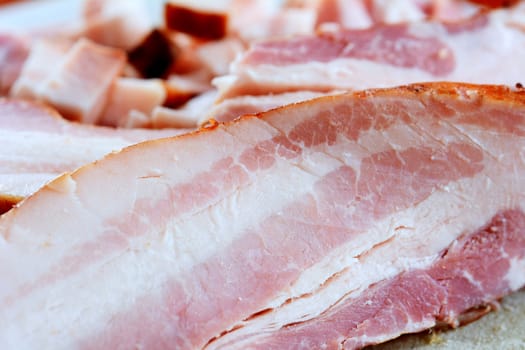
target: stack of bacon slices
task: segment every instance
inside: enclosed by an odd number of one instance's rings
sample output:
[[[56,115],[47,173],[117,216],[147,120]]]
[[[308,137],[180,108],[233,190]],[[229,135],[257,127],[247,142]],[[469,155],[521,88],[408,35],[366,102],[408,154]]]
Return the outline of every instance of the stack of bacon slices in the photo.
[[[498,306],[498,300],[525,287],[525,118],[525,2],[442,0],[286,0],[158,1],[163,10],[162,24],[146,15],[153,3],[136,0],[84,0],[78,19],[61,25],[0,32],[0,246],[0,349],[357,349],[442,326],[454,328],[476,320]],[[24,2],[0,6],[0,11],[19,11],[38,5]],[[525,348],[525,338],[517,337],[499,347]],[[446,349],[462,346],[452,342]]]

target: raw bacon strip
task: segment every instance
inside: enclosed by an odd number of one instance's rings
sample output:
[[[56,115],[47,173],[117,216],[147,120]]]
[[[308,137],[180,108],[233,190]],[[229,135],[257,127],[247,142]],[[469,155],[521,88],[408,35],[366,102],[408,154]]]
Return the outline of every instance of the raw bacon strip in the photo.
[[[459,81],[477,83],[493,83],[514,85],[523,74],[522,65],[516,63],[525,60],[525,34],[510,21],[523,15],[525,6],[517,6],[512,9],[495,11],[488,15],[480,15],[464,21],[446,24],[431,22],[379,26],[365,30],[339,30],[322,32],[316,35],[257,43],[237,62],[232,67],[231,74],[214,80],[223,99],[241,95],[266,94],[301,90],[324,91],[335,89],[359,89],[375,87],[385,87],[421,81]],[[478,60],[471,59],[479,56]]]
[[[524,286],[525,246],[525,183],[521,180],[525,169],[522,150],[525,145],[525,94],[500,87],[447,84],[428,84],[326,97],[286,107],[185,136],[142,143],[55,180],[0,219],[0,321],[0,340],[2,347],[54,349],[174,348],[181,349],[209,348],[246,349],[257,345],[256,341],[275,342],[301,324],[323,327],[323,320],[337,314],[355,299],[361,312],[339,317],[330,332],[310,334],[328,345],[376,342],[433,326],[441,314],[411,309],[411,305],[438,305],[452,325],[465,310]],[[372,316],[381,300],[392,302],[380,315],[388,329],[374,327],[370,338],[354,331],[353,324],[372,325],[377,321]],[[400,293],[407,277],[430,290],[431,294]],[[301,348],[301,341],[278,343],[283,348]],[[474,271],[464,269],[475,260],[482,267]],[[456,292],[445,299],[447,287]],[[434,280],[447,285],[437,289]],[[486,283],[487,274],[497,283]],[[461,268],[443,270],[449,265]]]
[[[129,145],[146,140],[170,136],[185,132],[185,130],[122,130],[76,124],[65,121],[53,110],[33,103],[2,99],[0,103],[0,138],[2,142],[0,149],[0,213],[5,212],[15,204],[63,172],[70,171]]]

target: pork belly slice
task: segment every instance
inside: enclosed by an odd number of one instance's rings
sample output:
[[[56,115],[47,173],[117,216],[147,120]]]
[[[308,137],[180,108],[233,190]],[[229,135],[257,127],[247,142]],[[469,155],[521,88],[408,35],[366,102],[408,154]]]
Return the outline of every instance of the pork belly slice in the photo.
[[[509,10],[500,10],[452,23],[426,22],[392,25],[380,25],[364,30],[349,30],[341,29],[321,31],[314,35],[255,43],[232,67],[230,74],[216,79],[215,83],[223,98],[304,90],[325,91],[336,89],[356,90],[365,88],[386,87],[423,81],[458,81],[474,83],[488,83],[514,85],[523,75],[523,66],[517,63],[525,59],[525,33],[523,29],[523,21],[515,23],[525,12],[525,5],[521,4]]]
[[[33,47],[19,77],[15,82],[10,95],[16,97],[33,98],[51,105],[60,111],[66,118],[90,124],[97,122],[105,106],[109,90],[114,80],[120,75],[127,57],[123,51],[98,45],[86,39],[81,39],[73,44],[65,42],[43,41]]]
[[[64,172],[73,170],[81,166],[100,158],[109,153],[117,151],[126,146],[146,140],[170,136],[185,132],[187,130],[131,130],[115,129],[77,124],[64,120],[52,109],[33,103],[16,100],[0,99],[0,132],[2,143],[0,150],[0,214],[6,211],[19,201],[36,191],[45,184]]]
[[[323,97],[178,137],[141,143],[56,179],[0,219],[0,321],[1,348],[84,349],[145,348],[209,349],[308,348],[310,343],[337,349],[340,344],[352,348],[432,327],[439,321],[454,325],[465,311],[514,291],[525,284],[525,183],[521,180],[525,169],[525,93],[502,87],[444,84],[425,84]]]

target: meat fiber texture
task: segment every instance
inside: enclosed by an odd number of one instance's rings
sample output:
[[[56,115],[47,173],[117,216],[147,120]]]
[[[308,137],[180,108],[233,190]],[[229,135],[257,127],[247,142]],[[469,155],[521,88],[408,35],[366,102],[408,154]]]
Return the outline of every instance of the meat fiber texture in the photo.
[[[296,91],[306,91],[357,90],[369,88],[388,87],[425,81],[457,81],[481,84],[498,84],[515,85],[523,76],[523,65],[519,63],[525,61],[525,2],[512,8],[482,13],[459,22],[443,22],[429,21],[375,26],[369,29],[353,30],[340,28],[325,30],[313,35],[258,42],[232,65],[230,74],[215,79],[221,98],[225,100],[239,96],[273,94]]]
[[[0,214],[10,209],[12,205],[36,191],[47,182],[52,180],[63,172],[72,171],[79,167],[102,157],[108,153],[118,151],[122,148],[138,142],[181,134],[186,130],[179,129],[152,130],[134,129],[116,129],[73,123],[63,119],[55,110],[37,103],[19,100],[5,99],[0,99],[0,139],[2,143],[0,150]]]
[[[384,90],[373,90],[321,98],[176,137],[140,143],[58,178],[0,218],[0,348],[5,349],[175,349],[355,349],[442,324],[459,325],[478,306],[490,303],[525,285],[525,183],[521,180],[525,169],[525,93],[503,87],[429,83]]]

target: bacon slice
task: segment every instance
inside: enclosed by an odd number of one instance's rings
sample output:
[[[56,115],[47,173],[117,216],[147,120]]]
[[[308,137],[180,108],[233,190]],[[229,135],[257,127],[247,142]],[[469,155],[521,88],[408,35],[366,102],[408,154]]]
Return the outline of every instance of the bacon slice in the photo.
[[[422,81],[455,81],[515,85],[523,74],[523,66],[517,63],[525,60],[525,35],[522,23],[515,23],[516,18],[523,18],[525,6],[518,6],[513,9],[494,11],[488,15],[482,14],[461,22],[447,23],[429,22],[393,25],[384,25],[364,30],[350,30],[322,31],[316,35],[269,41],[255,44],[232,66],[231,74],[214,80],[223,98],[294,91],[300,90],[327,91],[334,89],[358,89],[393,86]]]
[[[54,110],[32,103],[14,100],[0,99],[0,138],[2,142],[0,149],[0,213],[4,213],[22,199],[33,193],[46,183],[66,171],[70,171],[129,145],[146,140],[170,136],[185,132],[187,130],[125,130],[91,126],[72,123],[62,119]]]
[[[456,325],[464,311],[501,297],[525,285],[525,184],[522,180],[525,169],[525,93],[502,87],[446,84],[424,84],[393,89],[375,90],[320,98],[180,137],[141,143],[57,179],[0,219],[0,321],[0,344],[3,348],[82,349],[143,348],[271,349],[354,348],[434,326],[437,321]]]

